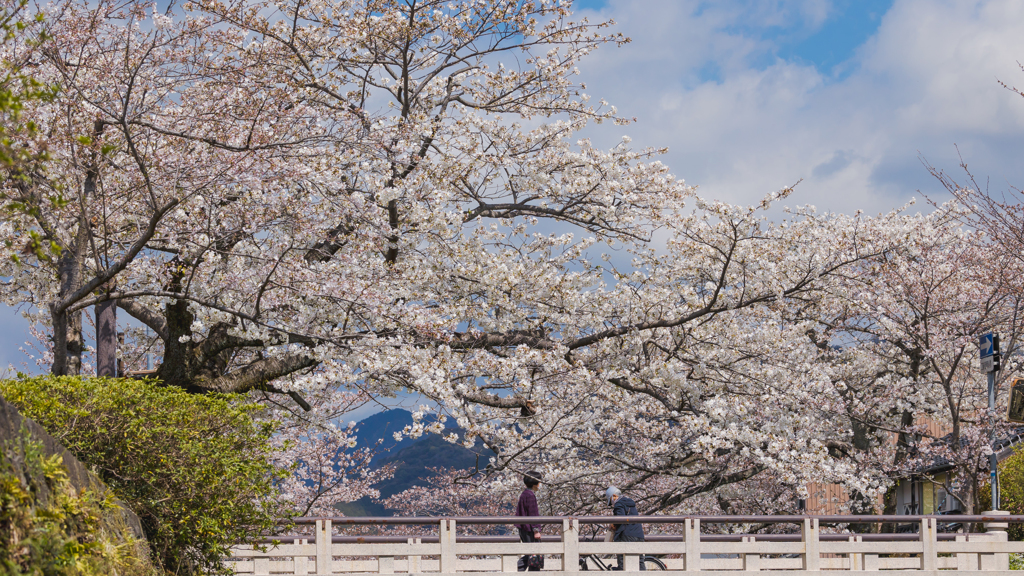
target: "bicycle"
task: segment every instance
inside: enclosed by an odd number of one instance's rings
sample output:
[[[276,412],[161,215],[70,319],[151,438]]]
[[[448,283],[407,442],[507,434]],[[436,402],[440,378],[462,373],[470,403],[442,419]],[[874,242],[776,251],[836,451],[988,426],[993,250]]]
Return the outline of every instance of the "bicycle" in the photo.
[[[596,567],[595,570],[604,571],[610,571],[617,570],[617,568],[604,562],[602,558],[595,554],[580,556],[579,562],[581,571],[589,571],[591,563]],[[650,555],[644,555],[644,564],[647,571],[664,571],[667,569],[662,560]]]

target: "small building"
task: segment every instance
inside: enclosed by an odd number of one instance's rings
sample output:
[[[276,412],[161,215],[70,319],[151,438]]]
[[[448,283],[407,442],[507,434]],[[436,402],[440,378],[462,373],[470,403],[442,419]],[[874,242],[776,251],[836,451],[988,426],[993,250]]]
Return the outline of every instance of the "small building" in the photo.
[[[947,464],[944,468],[940,466],[926,469],[915,475],[899,480],[896,486],[896,496],[897,514],[908,515],[949,514],[960,512],[962,507],[957,499],[947,495],[946,487],[947,473],[953,468]]]
[[[915,471],[907,477],[899,480],[896,486],[897,515],[955,514],[963,512],[961,503],[954,497],[948,494],[946,488],[948,476],[954,468],[945,458],[938,458],[930,465]],[[999,461],[1003,461],[1014,453],[1017,447],[1024,439],[1024,426],[1015,430],[1008,436],[994,442],[993,447]],[[938,441],[948,442],[952,440],[948,434]]]
[[[955,514],[963,513],[963,507],[957,499],[947,493],[946,486],[948,474],[953,470],[953,466],[943,459],[938,459],[930,465],[914,471],[907,476],[898,480],[895,488],[896,494],[896,514],[903,515]],[[824,484],[812,483],[807,486],[808,500],[799,502],[798,508],[806,513],[829,515],[848,514],[849,497],[844,487],[836,484]],[[1020,443],[1024,441],[1024,426],[1016,429],[1008,436],[995,442],[994,445],[999,461],[1003,461],[1014,453]],[[929,433],[937,436],[946,433],[939,441],[951,441],[948,433],[937,423],[929,422]],[[885,505],[880,498],[876,503],[876,510],[881,511]]]

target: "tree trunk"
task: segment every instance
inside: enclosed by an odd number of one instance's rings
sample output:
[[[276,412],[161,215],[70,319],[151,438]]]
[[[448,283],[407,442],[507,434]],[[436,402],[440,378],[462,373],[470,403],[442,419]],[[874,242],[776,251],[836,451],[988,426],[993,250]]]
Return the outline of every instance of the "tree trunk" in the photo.
[[[873,515],[877,514],[874,501],[858,490],[855,489],[850,491],[850,513],[854,515]],[[849,528],[851,532],[858,533],[871,533],[875,531],[875,526],[871,524],[852,524]]]
[[[897,514],[897,495],[898,483],[896,483],[887,490],[883,498],[883,506],[882,515],[893,515]],[[881,533],[894,533],[897,525],[886,523],[878,526],[878,531]]]
[[[58,376],[75,376],[81,374],[83,345],[82,330],[82,311],[68,312],[67,308],[61,309],[60,305],[65,297],[73,293],[80,286],[85,243],[88,235],[87,225],[81,221],[74,246],[64,252],[58,262],[58,270],[60,278],[60,291],[56,302],[49,304],[53,329],[53,363],[51,367],[51,373]]]
[[[51,304],[51,315],[53,327],[53,362],[51,368],[51,373],[56,376],[79,375],[81,371],[82,339],[82,324],[80,311],[69,314],[65,312],[56,312],[56,306]]]
[[[188,303],[183,300],[175,300],[167,304],[165,313],[168,336],[165,340],[164,355],[163,359],[157,370],[156,376],[166,384],[188,390],[192,389],[195,372],[195,362],[194,345],[191,341],[191,327],[194,317],[188,309]],[[172,289],[180,289],[180,278],[176,275],[171,282]]]
[[[91,232],[87,207],[89,198],[95,195],[98,178],[97,168],[94,163],[87,171],[83,186],[78,223],[78,229],[72,244],[64,249],[58,261],[58,272],[60,283],[60,289],[56,301],[50,304],[51,319],[53,327],[54,360],[50,372],[55,375],[77,375],[81,374],[83,345],[82,330],[82,311],[68,313],[67,308],[73,302],[65,302],[82,284],[83,269]],[[95,129],[96,137],[102,129],[102,124],[97,123]]]

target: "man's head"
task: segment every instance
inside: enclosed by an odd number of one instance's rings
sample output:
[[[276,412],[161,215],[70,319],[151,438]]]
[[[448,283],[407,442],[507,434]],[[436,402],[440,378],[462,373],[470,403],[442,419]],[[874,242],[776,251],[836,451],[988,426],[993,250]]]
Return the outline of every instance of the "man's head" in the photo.
[[[620,497],[621,491],[617,488],[613,486],[609,486],[606,491],[605,495],[609,505],[610,506],[614,505],[615,501]]]
[[[535,490],[539,485],[543,477],[541,473],[533,470],[529,470],[531,471],[527,471],[523,478],[524,483],[527,488],[531,490]]]

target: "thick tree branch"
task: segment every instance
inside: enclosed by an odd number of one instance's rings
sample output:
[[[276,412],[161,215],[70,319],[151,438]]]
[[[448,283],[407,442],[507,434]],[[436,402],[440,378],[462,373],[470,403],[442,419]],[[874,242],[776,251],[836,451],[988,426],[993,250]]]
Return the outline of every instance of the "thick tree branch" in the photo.
[[[205,391],[227,393],[240,393],[266,386],[270,382],[278,378],[318,364],[320,361],[303,353],[291,353],[281,356],[276,356],[261,359],[233,372],[205,382],[197,382],[195,385]]]
[[[532,348],[549,350],[555,348],[559,343],[544,336],[542,332],[530,330],[517,330],[504,333],[491,334],[485,333],[455,333],[453,338],[449,345],[454,349],[481,349],[495,347],[510,347],[522,345],[526,345]]]
[[[751,478],[765,469],[765,466],[758,465],[739,470],[730,474],[712,473],[705,482],[689,486],[680,492],[667,494],[661,498],[657,505],[657,510],[662,510],[676,506],[692,496],[713,490],[718,487],[743,481]]]
[[[223,351],[236,348],[266,347],[271,345],[286,344],[303,344],[309,346],[315,346],[317,342],[313,339],[296,335],[281,333],[282,338],[274,342],[270,342],[260,339],[243,338],[229,334],[230,325],[225,323],[219,323],[211,329],[209,334],[198,347],[201,355],[205,358],[209,358]]]
[[[118,299],[117,306],[153,330],[161,339],[165,340],[169,337],[169,333],[167,323],[165,319],[161,314],[134,300],[128,299]]]

